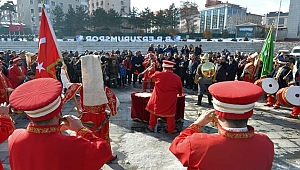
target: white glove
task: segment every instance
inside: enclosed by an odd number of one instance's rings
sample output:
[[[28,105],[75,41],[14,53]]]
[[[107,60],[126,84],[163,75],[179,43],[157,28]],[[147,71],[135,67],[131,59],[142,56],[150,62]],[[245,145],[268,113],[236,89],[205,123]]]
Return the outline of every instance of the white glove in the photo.
[[[120,78],[120,74],[118,74],[118,78]]]
[[[7,88],[8,92],[12,92],[14,89],[11,88]]]

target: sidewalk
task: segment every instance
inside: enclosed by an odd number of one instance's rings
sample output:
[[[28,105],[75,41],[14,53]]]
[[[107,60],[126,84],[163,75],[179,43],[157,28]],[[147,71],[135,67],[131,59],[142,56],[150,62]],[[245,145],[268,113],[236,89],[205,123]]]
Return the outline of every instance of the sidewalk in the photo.
[[[172,141],[178,134],[170,135],[163,133],[151,133],[146,131],[147,123],[136,122],[132,120],[130,115],[131,105],[130,93],[141,90],[141,85],[138,84],[136,88],[131,87],[113,89],[120,101],[119,113],[115,117],[111,117],[110,122],[110,135],[113,152],[118,155],[118,159],[106,165],[101,169],[106,170],[152,170],[186,170],[181,164],[168,150],[169,146]],[[296,170],[300,169],[300,120],[288,119],[284,117],[291,112],[291,108],[283,107],[277,110],[263,106],[265,101],[261,100],[256,103],[255,112],[248,123],[254,127],[256,132],[266,133],[274,143],[275,149],[275,156],[273,170],[281,169]],[[177,128],[185,128],[197,119],[197,111],[205,109],[210,106],[207,103],[207,98],[203,98],[203,106],[200,107],[195,105],[197,99],[196,92],[189,90],[185,90],[186,97],[185,110],[185,121],[177,123]],[[9,169],[7,146],[7,140],[0,145],[0,157],[3,163],[4,169]],[[15,115],[14,118],[17,121],[16,128],[25,128],[29,121],[24,115]],[[72,100],[63,107],[63,114],[71,114],[78,115]],[[218,132],[216,128],[209,125],[203,128],[203,132],[213,133]],[[158,127],[158,132],[165,127],[165,123],[159,120]]]

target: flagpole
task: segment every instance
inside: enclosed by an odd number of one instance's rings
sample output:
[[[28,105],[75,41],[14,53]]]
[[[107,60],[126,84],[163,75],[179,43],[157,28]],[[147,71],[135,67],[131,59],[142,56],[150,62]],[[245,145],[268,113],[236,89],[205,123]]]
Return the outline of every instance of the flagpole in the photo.
[[[280,14],[281,6],[282,0],[280,0],[280,4],[278,13],[277,24],[276,30],[275,41],[275,43],[277,39],[278,29],[279,24]]]

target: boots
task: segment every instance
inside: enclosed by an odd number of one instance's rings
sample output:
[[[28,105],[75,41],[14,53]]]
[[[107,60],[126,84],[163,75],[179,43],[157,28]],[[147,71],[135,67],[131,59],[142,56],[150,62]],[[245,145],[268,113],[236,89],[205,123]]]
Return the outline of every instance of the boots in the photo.
[[[197,105],[201,106],[201,105],[203,94],[199,95],[198,96],[198,100],[196,104]]]

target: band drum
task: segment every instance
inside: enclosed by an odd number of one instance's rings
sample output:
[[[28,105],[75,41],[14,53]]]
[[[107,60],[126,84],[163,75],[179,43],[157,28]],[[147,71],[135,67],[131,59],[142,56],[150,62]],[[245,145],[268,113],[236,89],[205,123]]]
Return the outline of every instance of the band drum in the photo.
[[[151,96],[151,93],[138,93],[136,92],[131,94],[131,101],[132,99],[131,108],[131,118],[134,120],[145,122],[148,122],[150,118],[150,113],[146,110],[145,109],[149,100]],[[181,96],[178,96],[177,99],[176,110],[175,119],[176,121],[183,120],[184,118],[185,99],[185,95]],[[165,120],[165,118],[161,118],[164,120]]]
[[[279,90],[278,91],[276,94],[276,98],[279,103],[284,106],[294,106],[290,104],[287,99],[286,92],[287,91],[289,87],[284,87],[286,88],[283,88]]]
[[[262,78],[260,79],[255,81],[254,84],[260,87],[262,87],[262,82],[264,78]]]

